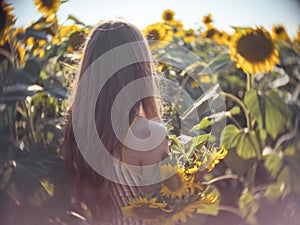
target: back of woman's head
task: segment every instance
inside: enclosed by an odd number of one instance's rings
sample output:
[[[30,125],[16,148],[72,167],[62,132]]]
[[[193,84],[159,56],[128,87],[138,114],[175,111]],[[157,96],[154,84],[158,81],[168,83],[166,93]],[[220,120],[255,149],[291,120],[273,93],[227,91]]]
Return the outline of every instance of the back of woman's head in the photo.
[[[67,122],[65,128],[65,133],[63,145],[64,156],[68,167],[70,171],[74,186],[74,193],[79,198],[83,197],[84,193],[88,192],[92,193],[97,190],[101,190],[101,188],[107,181],[93,170],[84,159],[79,150],[74,135],[72,120],[72,110],[75,106],[76,98],[80,98],[81,92],[77,91],[80,82],[85,75],[88,80],[92,75],[89,69],[100,58],[111,51],[121,46],[128,44],[138,42],[138,48],[135,48],[134,54],[141,55],[148,60],[138,60],[121,68],[114,73],[106,80],[101,89],[95,104],[95,122],[99,137],[107,150],[115,157],[119,157],[122,143],[116,136],[111,119],[112,110],[114,102],[118,94],[129,84],[141,78],[149,77],[153,77],[153,66],[150,53],[147,42],[138,28],[131,24],[122,20],[110,20],[106,21],[102,21],[98,24],[87,38],[77,79],[71,100],[70,101]],[[139,92],[147,92],[145,93],[135,93],[143,97],[136,102],[134,102],[128,114],[128,122],[131,123],[134,118],[139,112],[141,108],[146,118],[150,119],[154,117],[159,117],[159,111],[155,96],[156,92],[155,83],[153,78],[153,82],[139,83],[143,85],[139,88]],[[96,75],[99,76],[104,76],[103,71],[108,71],[118,64],[120,55],[115,52],[111,60],[104,66],[108,68],[100,68]],[[86,86],[86,92],[91,91]],[[84,113],[79,115],[85,116]]]

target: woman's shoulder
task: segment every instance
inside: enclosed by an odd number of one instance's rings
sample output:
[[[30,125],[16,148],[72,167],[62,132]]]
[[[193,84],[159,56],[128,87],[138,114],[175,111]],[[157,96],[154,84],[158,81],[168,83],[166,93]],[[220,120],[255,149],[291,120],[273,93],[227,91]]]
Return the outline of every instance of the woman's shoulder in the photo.
[[[137,118],[130,131],[127,139],[125,144],[127,150],[125,154],[127,159],[131,161],[135,164],[138,162],[142,164],[146,164],[150,165],[161,160],[168,151],[168,147],[167,130],[166,126],[158,120],[149,120],[145,118]],[[135,156],[135,160],[133,159]]]
[[[160,135],[160,137],[164,136],[165,138],[167,135],[167,127],[162,123],[160,119],[156,118],[154,118],[150,120],[143,117],[137,117],[136,120],[131,129],[133,135],[141,139],[146,139],[151,137],[154,138]]]

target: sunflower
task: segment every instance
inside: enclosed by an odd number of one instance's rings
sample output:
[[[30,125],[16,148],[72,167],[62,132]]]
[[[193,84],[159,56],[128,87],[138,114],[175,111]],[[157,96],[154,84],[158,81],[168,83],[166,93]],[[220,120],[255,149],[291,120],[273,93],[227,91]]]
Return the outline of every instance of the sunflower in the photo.
[[[166,22],[170,22],[174,20],[174,14],[175,14],[172,10],[168,9],[164,11],[162,17],[162,19]]]
[[[196,36],[194,30],[191,28],[189,29],[185,32],[185,37],[183,38],[186,43],[194,41],[196,38]]]
[[[272,31],[272,37],[275,39],[285,41],[287,42],[291,40],[290,39],[288,35],[284,26],[283,25],[279,25],[277,26],[273,26]]]
[[[68,26],[63,26],[60,28],[60,32],[59,33],[60,38],[66,38],[68,37],[73,33],[77,31],[80,31],[81,28],[76,25],[66,25]]]
[[[212,16],[213,15],[209,14],[205,16],[204,16],[202,20],[202,21],[204,24],[204,25],[208,27],[212,25],[209,25],[213,22],[212,17]]]
[[[58,0],[35,0],[34,4],[38,7],[38,10],[42,13],[43,13],[47,16],[49,16],[56,13],[59,7],[60,1]]]
[[[169,26],[162,23],[155,23],[157,24],[152,24],[148,26],[147,27],[143,32],[147,40],[152,40],[155,42],[150,42],[149,44],[151,49],[153,50],[158,48],[162,48],[166,46],[172,39],[173,37],[172,28]]]
[[[230,45],[231,37],[231,35],[230,35],[224,31],[219,31],[214,35],[215,39],[214,37],[216,43],[219,45]]]
[[[178,38],[183,37],[184,37],[186,33],[183,29],[176,27],[174,27],[173,30],[174,36]]]
[[[9,7],[9,6],[6,2],[2,1],[0,3],[0,45],[3,45],[5,41],[7,41],[9,37],[9,35],[8,35],[11,29],[11,27],[14,23],[15,22],[14,17],[11,13],[11,12],[13,9]]]
[[[178,166],[173,166],[169,164],[167,165],[162,165],[160,169],[161,169],[161,175],[164,180],[165,178],[165,180],[162,184],[162,186],[160,191],[162,195],[163,196],[170,197],[173,199],[177,198],[181,198],[183,196],[188,192],[188,188],[190,184],[190,181],[186,180],[184,169],[184,168],[179,169]],[[170,174],[175,174],[170,177],[169,178]]]
[[[203,32],[202,35],[204,38],[212,40],[218,33],[219,32],[216,28],[212,27],[210,27],[210,28]]]
[[[221,149],[218,152],[215,147],[213,151],[209,156],[209,158],[208,162],[204,163],[206,164],[205,167],[209,170],[207,171],[211,171],[215,166],[217,164],[220,162],[220,159],[224,159],[226,157],[227,153],[228,152],[226,148],[222,145]]]
[[[154,224],[158,223],[162,217],[166,216],[169,213],[173,210],[165,208],[167,207],[167,203],[163,202],[158,202],[156,198],[153,198],[149,200],[146,198],[140,197],[137,199],[135,199],[130,202],[129,201],[129,206],[123,207],[122,206],[122,211],[123,211],[126,217],[131,218],[138,219],[142,219],[144,223]]]
[[[231,56],[231,60],[235,62],[237,67],[243,69],[244,72],[252,74],[259,73],[259,72],[263,73],[269,71],[271,71],[274,65],[279,62],[278,56],[278,52],[271,36],[264,28],[260,27],[255,29],[249,28],[237,28],[233,36],[233,39],[229,48]]]
[[[192,218],[194,214],[199,208],[203,207],[203,204],[205,204],[208,202],[205,197],[198,196],[196,200],[191,200],[193,201],[184,204],[175,211],[177,212],[173,212],[171,216],[165,219],[163,223],[161,224],[168,225],[174,225],[180,223],[186,223],[188,219],[188,218]]]

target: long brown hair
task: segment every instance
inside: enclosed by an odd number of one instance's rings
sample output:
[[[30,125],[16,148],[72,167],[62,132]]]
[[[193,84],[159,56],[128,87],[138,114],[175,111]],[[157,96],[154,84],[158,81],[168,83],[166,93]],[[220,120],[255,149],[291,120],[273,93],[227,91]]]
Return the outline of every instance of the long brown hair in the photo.
[[[138,41],[144,43],[142,50],[146,49],[150,60],[151,55],[148,47],[147,42],[138,28],[131,24],[122,20],[118,20],[101,21],[94,29],[87,38],[79,71],[73,91],[73,95],[70,99],[67,115],[67,122],[65,128],[64,141],[62,146],[66,163],[70,173],[73,184],[73,190],[74,196],[78,202],[85,201],[90,207],[94,207],[92,201],[97,202],[104,200],[105,196],[102,194],[105,190],[109,181],[94,171],[84,159],[79,150],[75,139],[72,124],[72,110],[78,84],[88,67],[99,57],[110,50],[124,44]],[[111,115],[112,105],[118,93],[128,84],[133,81],[143,77],[153,76],[153,63],[151,61],[147,62],[140,62],[129,65],[123,68],[110,77],[101,90],[97,100],[95,118],[98,134],[107,150],[115,157],[119,157],[122,143],[119,141],[114,132],[111,121]],[[146,118],[150,119],[154,117],[160,118],[160,114],[159,105],[155,97],[145,97],[134,104],[129,114],[129,122],[130,124],[141,108]],[[155,91],[155,85],[149,89]],[[152,96],[157,95],[154,92]]]

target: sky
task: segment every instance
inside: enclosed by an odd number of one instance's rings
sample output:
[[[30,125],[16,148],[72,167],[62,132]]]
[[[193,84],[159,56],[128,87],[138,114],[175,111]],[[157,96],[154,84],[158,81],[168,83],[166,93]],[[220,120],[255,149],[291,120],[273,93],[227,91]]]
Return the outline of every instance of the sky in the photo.
[[[186,28],[196,28],[203,26],[201,20],[204,15],[211,13],[216,27],[227,31],[228,32],[233,32],[232,26],[263,26],[270,31],[273,25],[281,24],[285,26],[290,36],[295,36],[300,22],[300,0],[84,0],[70,0],[66,3],[62,4],[58,12],[58,17],[60,22],[64,22],[70,13],[85,23],[91,25],[95,25],[100,19],[107,19],[118,16],[123,17],[134,24],[142,30],[149,24],[161,21],[162,12],[167,9],[172,9],[175,13],[175,19],[180,20]],[[26,26],[32,21],[38,19],[41,15],[34,5],[34,0],[8,0],[14,8],[13,12],[18,18],[16,26]]]

